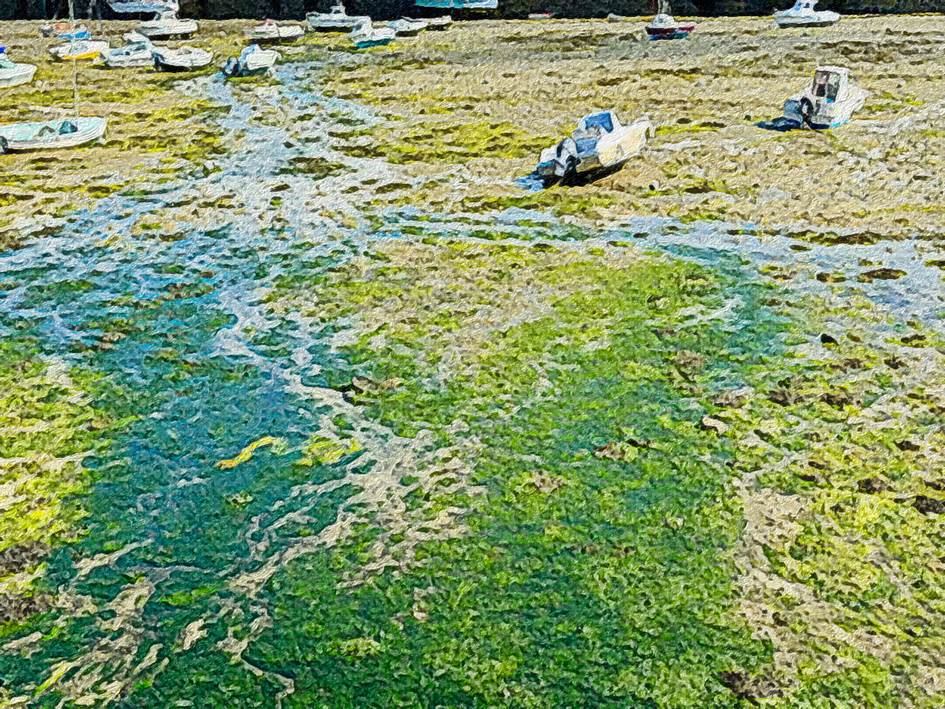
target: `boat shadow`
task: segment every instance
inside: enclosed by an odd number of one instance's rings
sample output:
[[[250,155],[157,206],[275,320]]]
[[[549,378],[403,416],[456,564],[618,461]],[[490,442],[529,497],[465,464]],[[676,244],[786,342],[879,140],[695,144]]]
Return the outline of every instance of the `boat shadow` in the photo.
[[[574,174],[563,178],[557,178],[550,180],[546,180],[534,172],[528,174],[515,179],[514,183],[529,192],[537,192],[556,185],[567,187],[587,185],[614,174],[622,169],[623,163],[581,175]]]
[[[755,125],[760,128],[780,132],[785,132],[802,128],[801,123],[783,116],[778,117],[770,120],[759,121]]]

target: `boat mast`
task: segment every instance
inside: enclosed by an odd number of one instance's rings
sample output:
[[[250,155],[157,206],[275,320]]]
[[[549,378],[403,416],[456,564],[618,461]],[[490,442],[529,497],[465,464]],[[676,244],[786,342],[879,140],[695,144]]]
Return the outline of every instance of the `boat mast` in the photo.
[[[75,23],[74,0],[68,0],[70,23],[71,27],[69,31],[71,32],[70,51],[73,55],[73,114],[78,118],[78,109],[79,97],[77,71],[78,63],[74,56],[75,48],[75,36],[76,32]]]

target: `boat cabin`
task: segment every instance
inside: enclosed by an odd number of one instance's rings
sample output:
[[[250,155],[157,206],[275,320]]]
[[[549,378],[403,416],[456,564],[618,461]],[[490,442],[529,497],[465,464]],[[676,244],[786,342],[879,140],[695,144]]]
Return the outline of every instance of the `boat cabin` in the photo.
[[[839,67],[817,67],[811,88],[811,93],[814,98],[823,98],[828,102],[836,101],[843,93],[846,89],[849,77],[847,68]]]
[[[817,0],[797,0],[791,10],[794,13],[805,13],[803,14],[813,13]]]

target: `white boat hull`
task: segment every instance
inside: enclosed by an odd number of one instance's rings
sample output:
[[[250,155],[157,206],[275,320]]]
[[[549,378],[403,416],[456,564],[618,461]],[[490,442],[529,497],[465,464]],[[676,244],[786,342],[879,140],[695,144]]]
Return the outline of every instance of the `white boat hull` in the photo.
[[[301,38],[304,34],[304,29],[300,26],[295,25],[283,27],[274,27],[264,26],[247,29],[244,34],[249,40],[261,43],[291,42]]]
[[[205,50],[188,48],[182,48],[177,50],[169,49],[155,50],[152,55],[155,68],[160,71],[175,72],[183,72],[192,71],[206,67],[212,63],[213,54]]]
[[[8,88],[31,82],[37,70],[37,66],[26,64],[15,64],[13,68],[7,69],[0,69],[0,88]]]
[[[57,121],[34,123],[28,123],[0,126],[0,153],[71,148],[97,140],[104,136],[108,121],[104,118],[79,118],[66,121]],[[60,128],[67,122],[72,123],[78,129],[73,132],[63,133]]]
[[[184,20],[175,23],[159,24],[154,24],[144,23],[139,26],[136,31],[140,34],[150,39],[170,38],[176,36],[184,37],[192,35],[198,31],[198,26],[196,20]]]
[[[823,27],[832,25],[839,21],[840,17],[839,13],[828,11],[818,11],[811,14],[787,14],[775,13],[774,18],[778,28],[803,27]]]

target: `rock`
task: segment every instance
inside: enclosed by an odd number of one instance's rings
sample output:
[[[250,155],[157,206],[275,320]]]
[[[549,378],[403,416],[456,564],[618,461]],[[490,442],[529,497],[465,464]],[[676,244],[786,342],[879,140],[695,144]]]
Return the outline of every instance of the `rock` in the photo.
[[[898,449],[905,452],[916,452],[920,450],[920,446],[912,441],[907,439],[904,439],[895,443]]]
[[[945,510],[945,501],[923,495],[917,495],[913,500],[913,506],[920,512],[924,514],[942,514]]]
[[[711,430],[719,435],[723,435],[728,432],[730,428],[728,424],[716,418],[706,415],[701,419],[700,426],[705,430]]]
[[[861,493],[874,494],[887,491],[889,488],[887,484],[881,479],[876,477],[871,477],[869,478],[862,479],[857,482],[857,488]]]
[[[838,344],[838,340],[830,334],[826,333],[821,333],[820,338],[821,343],[825,345],[834,345]]]

